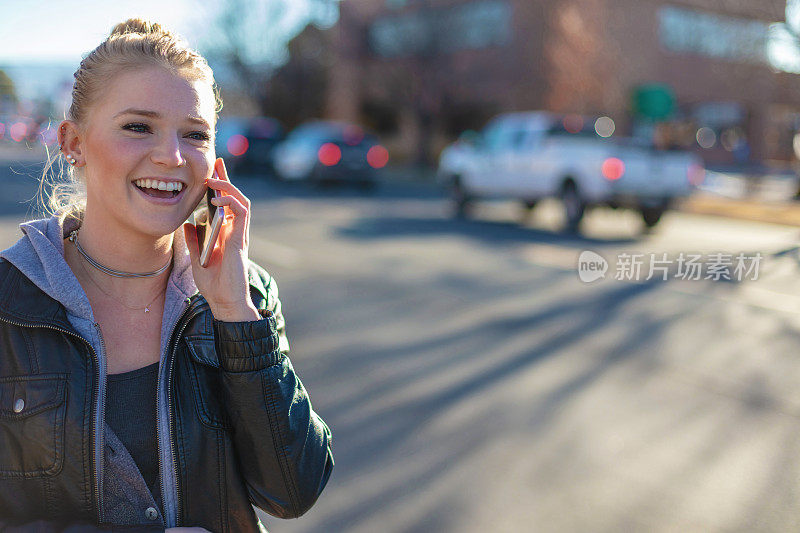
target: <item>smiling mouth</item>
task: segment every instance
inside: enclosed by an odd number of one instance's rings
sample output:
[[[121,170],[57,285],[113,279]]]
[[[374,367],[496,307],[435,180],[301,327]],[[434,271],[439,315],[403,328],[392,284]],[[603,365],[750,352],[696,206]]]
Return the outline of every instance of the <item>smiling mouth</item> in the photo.
[[[177,196],[183,188],[183,184],[180,182],[166,182],[158,180],[148,179],[142,179],[134,181],[134,185],[145,194],[152,197],[159,198],[172,198]]]

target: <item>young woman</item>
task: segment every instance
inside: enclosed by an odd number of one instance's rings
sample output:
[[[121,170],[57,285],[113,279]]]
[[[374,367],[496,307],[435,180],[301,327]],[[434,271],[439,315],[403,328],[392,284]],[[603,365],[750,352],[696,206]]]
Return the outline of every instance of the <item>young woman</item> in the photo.
[[[224,532],[258,531],[261,527],[251,503],[281,519],[299,516],[312,506],[326,483],[333,467],[330,430],[312,409],[308,395],[291,367],[276,283],[263,269],[248,260],[249,201],[228,179],[222,160],[214,157],[214,131],[219,105],[212,72],[203,58],[158,25],[136,19],[115,26],[110,36],[84,59],[75,75],[71,107],[58,132],[61,152],[82,195],[55,196],[58,209],[51,218],[22,224],[23,238],[0,255],[0,531],[186,530]],[[209,187],[223,194],[212,202],[229,213],[207,267],[200,266],[196,226],[185,223]]]

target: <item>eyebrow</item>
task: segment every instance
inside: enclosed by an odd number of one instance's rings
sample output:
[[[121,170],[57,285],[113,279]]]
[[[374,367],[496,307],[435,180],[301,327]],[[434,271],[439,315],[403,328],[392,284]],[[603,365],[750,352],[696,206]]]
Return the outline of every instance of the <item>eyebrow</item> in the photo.
[[[150,110],[138,109],[132,108],[128,108],[116,114],[114,117],[115,118],[128,114],[143,116],[151,118],[161,118],[161,116],[158,112]],[[207,121],[199,117],[191,116],[187,116],[186,119],[190,122],[205,126],[211,128]]]

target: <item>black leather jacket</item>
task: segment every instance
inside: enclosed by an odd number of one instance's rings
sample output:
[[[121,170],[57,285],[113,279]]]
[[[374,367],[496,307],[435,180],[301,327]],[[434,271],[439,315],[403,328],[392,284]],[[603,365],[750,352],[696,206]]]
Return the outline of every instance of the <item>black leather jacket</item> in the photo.
[[[285,354],[279,350],[279,339],[283,334],[283,321],[270,277],[256,265],[250,267],[251,295],[265,320],[237,323],[215,321],[203,296],[195,295],[173,331],[168,354],[170,426],[177,483],[177,525],[200,526],[214,532],[259,532],[259,524],[251,503],[281,519],[300,516],[313,505],[326,483],[333,467],[330,430],[312,409],[307,394]],[[98,429],[94,424],[99,376],[97,353],[71,326],[62,305],[45,294],[9,262],[0,259],[0,531],[114,531],[122,529],[103,523],[101,497],[93,451]]]

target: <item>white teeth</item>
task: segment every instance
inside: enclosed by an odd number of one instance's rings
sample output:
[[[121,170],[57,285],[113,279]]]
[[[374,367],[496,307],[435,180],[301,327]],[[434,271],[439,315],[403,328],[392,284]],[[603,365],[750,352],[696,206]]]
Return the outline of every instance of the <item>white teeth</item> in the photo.
[[[151,188],[166,191],[181,191],[184,185],[180,182],[165,182],[157,180],[151,179],[140,179],[133,182],[137,185],[142,188]]]

